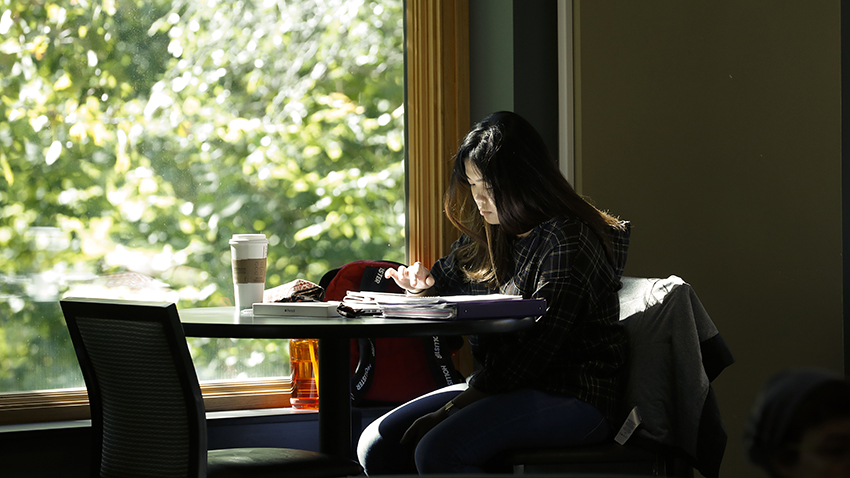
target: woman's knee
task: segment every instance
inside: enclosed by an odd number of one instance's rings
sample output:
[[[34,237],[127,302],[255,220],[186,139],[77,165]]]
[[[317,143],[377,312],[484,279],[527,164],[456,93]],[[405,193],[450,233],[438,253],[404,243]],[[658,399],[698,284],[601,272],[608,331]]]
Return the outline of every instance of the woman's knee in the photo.
[[[406,474],[415,472],[412,460],[412,447],[400,444],[400,433],[396,430],[388,430],[382,417],[365,427],[361,435],[357,447],[357,456],[360,463],[368,475],[391,474]]]
[[[370,451],[380,439],[377,426],[377,420],[366,427],[362,432],[358,440],[357,447],[357,456],[360,463],[365,468],[370,459]]]
[[[417,471],[421,474],[433,474],[457,472],[462,466],[460,463],[456,448],[450,444],[451,440],[446,440],[438,434],[429,432],[422,439],[416,447],[414,454],[414,460]]]

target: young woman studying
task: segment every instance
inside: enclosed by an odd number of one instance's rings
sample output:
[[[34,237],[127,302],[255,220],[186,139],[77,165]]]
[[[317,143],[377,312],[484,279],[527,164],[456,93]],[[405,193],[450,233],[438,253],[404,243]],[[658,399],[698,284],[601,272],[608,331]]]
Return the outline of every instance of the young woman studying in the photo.
[[[619,323],[618,291],[628,244],[629,224],[595,208],[576,193],[550,157],[540,136],[526,120],[511,112],[497,112],[484,119],[467,134],[457,153],[444,207],[450,220],[462,233],[447,256],[437,261],[430,270],[419,263],[386,272],[409,293],[423,295],[479,294],[497,292],[547,300],[547,311],[532,328],[508,334],[469,337],[478,368],[466,383],[438,390],[402,405],[372,423],[361,435],[357,454],[367,474],[491,472],[500,452],[514,448],[568,446],[596,443],[611,437],[611,418],[618,417],[622,375],[627,355],[626,333]]]

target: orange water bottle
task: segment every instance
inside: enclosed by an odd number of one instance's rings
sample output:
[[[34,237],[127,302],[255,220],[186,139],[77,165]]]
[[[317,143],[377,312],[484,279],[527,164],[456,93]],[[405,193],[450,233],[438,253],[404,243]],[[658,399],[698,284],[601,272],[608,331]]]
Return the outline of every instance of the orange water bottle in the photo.
[[[290,402],[295,409],[318,409],[319,385],[318,360],[318,339],[290,339],[291,380],[292,388]]]

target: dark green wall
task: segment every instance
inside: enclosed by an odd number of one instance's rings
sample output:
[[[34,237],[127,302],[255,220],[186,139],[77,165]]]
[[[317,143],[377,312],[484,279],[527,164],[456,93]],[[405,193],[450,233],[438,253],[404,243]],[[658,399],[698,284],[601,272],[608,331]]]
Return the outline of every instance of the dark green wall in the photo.
[[[675,2],[656,0],[625,1],[577,1],[578,37],[580,135],[577,154],[582,192],[634,223],[627,275],[662,277],[675,274],[691,283],[738,361],[714,382],[729,440],[721,477],[743,477],[758,475],[743,457],[741,438],[744,421],[759,386],[774,372],[789,366],[819,366],[843,370],[840,70],[840,21],[838,0],[813,2],[776,2],[772,0],[742,0]]]
[[[515,2],[508,0],[470,0],[470,35],[471,119],[473,123],[493,112],[501,110],[514,111],[530,121],[545,140],[554,159],[558,153],[558,87],[557,2],[546,0]]]

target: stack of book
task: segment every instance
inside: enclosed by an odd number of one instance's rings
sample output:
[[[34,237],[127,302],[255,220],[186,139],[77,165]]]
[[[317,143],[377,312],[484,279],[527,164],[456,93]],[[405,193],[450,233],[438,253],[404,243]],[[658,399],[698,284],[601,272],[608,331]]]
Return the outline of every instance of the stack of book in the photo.
[[[381,316],[389,318],[412,318],[423,319],[456,320],[542,316],[546,310],[546,301],[542,299],[524,299],[520,296],[500,294],[475,295],[437,296],[426,297],[401,294],[370,292],[355,292],[349,291],[343,301],[344,305],[368,314],[373,314],[379,311]]]

